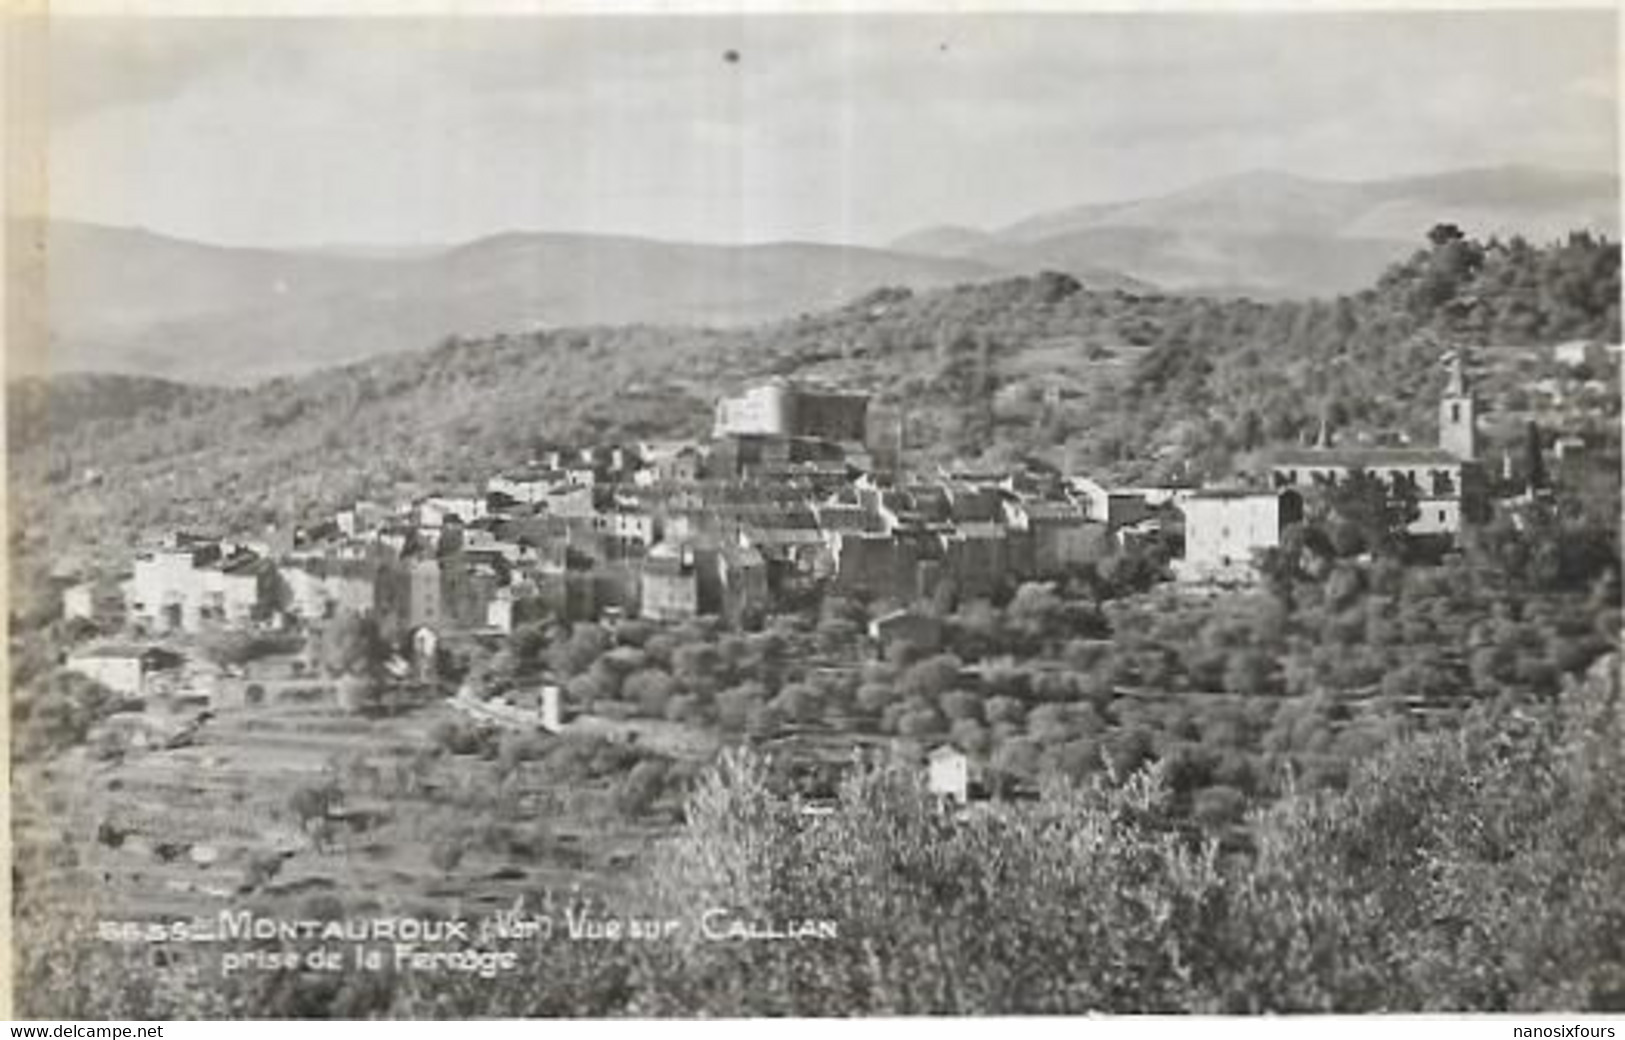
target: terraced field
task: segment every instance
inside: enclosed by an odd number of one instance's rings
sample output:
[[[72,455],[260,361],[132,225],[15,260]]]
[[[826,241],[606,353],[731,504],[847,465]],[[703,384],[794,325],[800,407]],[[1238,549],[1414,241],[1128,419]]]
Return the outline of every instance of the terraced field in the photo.
[[[673,825],[668,814],[630,818],[615,808],[615,777],[549,783],[544,763],[435,753],[434,729],[458,715],[442,701],[394,717],[364,718],[327,703],[275,703],[266,706],[219,709],[196,726],[185,746],[134,748],[111,756],[94,742],[19,775],[14,835],[22,848],[56,849],[23,880],[69,902],[91,903],[102,918],[149,920],[206,917],[239,907],[291,909],[312,895],[334,896],[350,910],[371,908],[442,915],[472,914],[578,885],[612,895]],[[291,803],[295,792],[330,785],[339,793],[325,815],[301,817]],[[185,720],[154,710],[150,729],[178,731]],[[544,751],[554,742],[602,740],[607,735],[539,737]]]

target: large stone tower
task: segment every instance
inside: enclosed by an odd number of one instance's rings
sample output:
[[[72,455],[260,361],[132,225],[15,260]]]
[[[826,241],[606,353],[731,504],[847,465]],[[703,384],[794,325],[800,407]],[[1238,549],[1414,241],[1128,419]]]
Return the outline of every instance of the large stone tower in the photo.
[[[1445,356],[1444,361],[1449,373],[1446,388],[1440,402],[1439,425],[1439,447],[1464,461],[1474,460],[1477,452],[1476,431],[1476,416],[1477,404],[1467,383],[1462,355],[1457,351]]]

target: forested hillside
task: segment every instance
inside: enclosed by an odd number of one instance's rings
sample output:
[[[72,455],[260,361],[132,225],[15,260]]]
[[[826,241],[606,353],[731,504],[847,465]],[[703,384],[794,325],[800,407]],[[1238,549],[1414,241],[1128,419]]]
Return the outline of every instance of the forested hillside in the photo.
[[[1033,453],[1111,478],[1130,480],[1223,474],[1250,448],[1307,437],[1329,416],[1345,438],[1391,431],[1431,439],[1442,349],[1456,343],[1550,343],[1579,336],[1619,341],[1619,246],[1581,233],[1543,247],[1515,240],[1479,242],[1440,227],[1426,245],[1358,296],[1279,304],[1089,291],[1068,276],[1051,274],[932,293],[884,289],[838,310],[744,330],[599,327],[449,341],[431,351],[370,361],[236,392],[137,390],[117,380],[59,379],[50,386],[50,437],[39,437],[40,385],[13,385],[13,476],[22,502],[14,537],[26,549],[120,547],[140,528],[166,526],[250,527],[298,519],[357,495],[389,492],[396,484],[482,478],[496,468],[524,461],[544,441],[614,440],[703,433],[715,395],[770,372],[825,377],[871,389],[882,403],[905,406],[910,443],[925,457],[1005,458]]]
[[[53,380],[25,379],[9,384],[6,414],[8,442],[12,451],[24,450],[57,437],[73,437],[87,424],[95,422],[121,422],[146,413],[176,410],[182,414],[223,401],[228,393],[162,379],[98,374],[84,374]]]

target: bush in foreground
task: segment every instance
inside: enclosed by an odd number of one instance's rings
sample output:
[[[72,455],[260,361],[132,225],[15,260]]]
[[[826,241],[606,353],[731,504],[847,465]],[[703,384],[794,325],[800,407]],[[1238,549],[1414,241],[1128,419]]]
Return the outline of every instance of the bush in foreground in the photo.
[[[833,920],[839,933],[830,940],[710,942],[689,926],[670,942],[539,944],[518,973],[491,981],[442,975],[317,982],[275,975],[201,992],[114,947],[92,947],[31,917],[19,934],[21,1010],[30,1018],[184,1016],[193,1011],[255,1015],[368,1014],[421,1017],[592,1015],[800,1015],[1518,1010],[1618,1010],[1625,1005],[1625,751],[1617,655],[1609,655],[1542,712],[1477,709],[1458,731],[1401,741],[1356,769],[1343,792],[1292,793],[1247,821],[1249,852],[1222,852],[1218,839],[1190,822],[1159,770],[1048,788],[1038,803],[987,805],[962,815],[940,808],[911,771],[863,770],[845,780],[832,815],[805,816],[757,754],[727,751],[693,790],[685,831],[657,856],[657,868],[629,904],[612,909],[693,920],[709,906],[758,923]],[[95,977],[137,981],[97,990],[84,981]]]

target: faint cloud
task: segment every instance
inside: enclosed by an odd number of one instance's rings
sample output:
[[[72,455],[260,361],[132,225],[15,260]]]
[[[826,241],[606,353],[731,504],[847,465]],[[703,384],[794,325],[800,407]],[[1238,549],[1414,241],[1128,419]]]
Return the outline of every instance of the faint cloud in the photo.
[[[112,107],[137,107],[167,102],[224,70],[248,71],[266,77],[266,83],[285,83],[287,75],[299,73],[300,52],[267,45],[268,30],[274,23],[279,33],[288,31],[286,20],[155,18],[85,16],[54,19],[50,28],[50,93],[53,118],[60,124]]]
[[[518,227],[612,230],[673,238],[884,238],[920,223],[1005,223],[1045,208],[1141,196],[1242,169],[1273,166],[1308,175],[1363,178],[1507,161],[1616,168],[1617,69],[1613,12],[1371,12],[1334,14],[1108,14],[308,19],[62,19],[53,34],[53,203],[66,213],[228,241],[455,240]]]

